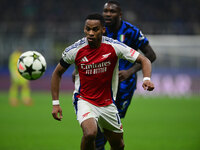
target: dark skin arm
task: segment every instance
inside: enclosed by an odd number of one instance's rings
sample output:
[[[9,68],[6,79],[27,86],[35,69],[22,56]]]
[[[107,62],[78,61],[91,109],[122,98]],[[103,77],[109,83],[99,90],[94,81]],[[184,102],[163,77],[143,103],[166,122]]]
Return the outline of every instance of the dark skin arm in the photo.
[[[72,73],[72,80],[74,84],[75,82],[75,69]]]
[[[151,64],[150,60],[146,57],[140,54],[139,55],[136,60],[137,63],[141,64],[142,69],[143,77],[151,77]],[[149,80],[145,80],[142,85],[142,86],[144,89],[145,90],[152,91],[154,88],[154,84]]]
[[[143,68],[142,67],[140,63],[135,63],[137,64],[134,64],[131,68],[127,70],[123,70],[119,71],[119,81],[121,82],[129,78],[130,76],[139,71]],[[151,61],[151,63],[155,61],[156,57],[156,55],[152,48],[148,43],[147,45],[140,49],[145,56]]]
[[[51,89],[52,99],[55,100],[59,100],[59,94],[60,82],[63,74],[66,70],[67,69],[63,67],[59,64],[58,64],[54,71],[52,75],[51,84]],[[54,118],[55,119],[59,121],[61,121],[62,117],[63,118],[62,114],[62,110],[60,106],[61,105],[55,105],[53,106],[52,115]]]

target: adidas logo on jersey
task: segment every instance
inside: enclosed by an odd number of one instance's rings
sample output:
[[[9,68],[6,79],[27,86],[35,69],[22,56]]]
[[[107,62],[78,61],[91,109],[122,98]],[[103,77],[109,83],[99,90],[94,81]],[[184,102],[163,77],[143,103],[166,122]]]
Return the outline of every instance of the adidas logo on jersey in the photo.
[[[88,60],[85,55],[81,60],[81,62],[88,62]]]

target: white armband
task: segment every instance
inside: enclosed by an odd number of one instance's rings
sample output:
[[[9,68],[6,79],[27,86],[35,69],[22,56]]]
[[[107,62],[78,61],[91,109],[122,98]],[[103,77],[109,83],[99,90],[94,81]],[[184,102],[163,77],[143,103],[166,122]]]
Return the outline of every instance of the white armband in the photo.
[[[53,100],[52,103],[52,105],[59,105],[59,100]]]
[[[151,78],[149,77],[144,77],[143,80],[143,82],[147,80],[149,80],[150,82]]]

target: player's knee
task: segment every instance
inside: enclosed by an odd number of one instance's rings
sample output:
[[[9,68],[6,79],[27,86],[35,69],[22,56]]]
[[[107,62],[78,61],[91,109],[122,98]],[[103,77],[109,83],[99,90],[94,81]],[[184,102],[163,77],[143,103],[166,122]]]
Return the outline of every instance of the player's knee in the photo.
[[[124,150],[125,145],[123,141],[119,142],[118,142],[112,145],[111,144],[112,150]]]
[[[84,132],[84,136],[85,140],[90,141],[91,141],[95,140],[97,133],[94,129],[93,132],[91,129],[90,131]]]

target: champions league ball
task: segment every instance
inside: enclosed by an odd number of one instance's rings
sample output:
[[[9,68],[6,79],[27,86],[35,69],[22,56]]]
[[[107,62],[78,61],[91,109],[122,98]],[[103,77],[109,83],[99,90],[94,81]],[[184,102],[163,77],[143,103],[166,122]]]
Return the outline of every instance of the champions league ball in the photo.
[[[39,78],[43,75],[45,71],[47,66],[46,63],[45,58],[39,52],[35,51],[28,51],[23,53],[22,53],[18,60],[17,65],[18,71],[21,75],[23,77],[28,80],[35,80]]]

